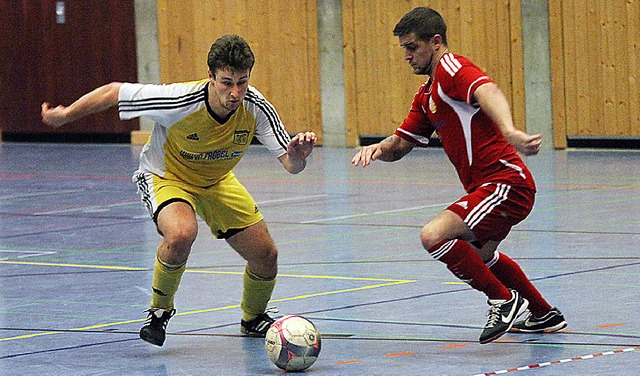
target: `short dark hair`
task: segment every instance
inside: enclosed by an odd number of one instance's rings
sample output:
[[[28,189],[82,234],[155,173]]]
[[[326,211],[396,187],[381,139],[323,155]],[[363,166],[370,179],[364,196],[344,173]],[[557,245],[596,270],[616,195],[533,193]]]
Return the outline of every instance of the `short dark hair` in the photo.
[[[249,45],[244,39],[237,35],[224,35],[215,41],[212,45],[208,54],[208,66],[212,74],[215,75],[216,71],[220,69],[229,69],[234,72],[251,70],[255,62],[255,57]]]
[[[447,41],[446,32],[447,28],[444,20],[438,12],[430,8],[424,7],[416,7],[404,15],[394,28],[393,32],[394,36],[402,36],[414,33],[420,40],[429,41],[435,34],[440,34],[444,45],[447,45]]]

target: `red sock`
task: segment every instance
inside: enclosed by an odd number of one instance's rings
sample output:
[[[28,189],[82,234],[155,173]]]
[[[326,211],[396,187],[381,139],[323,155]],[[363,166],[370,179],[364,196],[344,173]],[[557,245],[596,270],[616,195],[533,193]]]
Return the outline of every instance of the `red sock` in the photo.
[[[507,256],[497,251],[492,261],[487,262],[492,273],[506,286],[516,290],[525,298],[529,301],[529,309],[535,317],[541,317],[548,313],[551,307],[527,277],[518,264]]]
[[[511,291],[501,283],[488,268],[474,249],[467,241],[453,239],[440,242],[428,250],[431,255],[436,259],[446,264],[448,269],[460,279],[466,282],[475,289],[484,293],[490,299],[502,299],[507,300],[511,299]]]

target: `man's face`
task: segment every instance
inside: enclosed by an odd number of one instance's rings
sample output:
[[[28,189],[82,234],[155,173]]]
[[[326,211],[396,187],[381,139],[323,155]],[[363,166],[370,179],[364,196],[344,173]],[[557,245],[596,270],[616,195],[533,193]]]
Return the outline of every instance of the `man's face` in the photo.
[[[429,74],[433,60],[435,52],[433,48],[433,44],[429,41],[426,42],[416,37],[414,33],[404,35],[399,37],[399,42],[404,52],[404,57],[411,66],[413,68],[414,74],[422,75]]]
[[[212,104],[214,110],[219,109],[224,112],[228,113],[238,108],[242,103],[247,91],[250,74],[250,70],[235,72],[229,69],[218,69],[215,74],[209,73],[212,91],[211,96]]]

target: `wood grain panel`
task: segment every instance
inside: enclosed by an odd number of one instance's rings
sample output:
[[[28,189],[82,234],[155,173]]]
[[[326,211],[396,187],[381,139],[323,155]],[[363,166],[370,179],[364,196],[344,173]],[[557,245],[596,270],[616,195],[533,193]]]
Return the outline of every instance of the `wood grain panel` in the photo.
[[[317,0],[304,0],[289,2],[274,0],[257,1],[251,0],[218,0],[210,1],[186,0],[178,2],[166,0],[158,0],[158,19],[160,44],[161,78],[162,82],[176,82],[205,78],[207,74],[207,54],[212,43],[223,34],[239,34],[249,43],[256,57],[256,64],[252,72],[251,84],[264,94],[276,107],[280,116],[288,131],[292,133],[309,130],[315,131],[321,140],[322,135],[317,30]]]
[[[627,42],[621,50],[621,55],[625,55],[628,66],[628,93],[622,93],[627,95],[629,102],[629,125],[626,134],[631,134],[640,135],[640,91],[638,88],[640,81],[640,1],[626,2],[626,34],[624,34],[624,38]]]
[[[567,81],[566,83],[564,72],[565,66],[565,54],[561,53],[550,53],[551,82],[552,102],[553,142],[555,148],[567,148],[567,119],[568,115],[566,98],[565,94]],[[561,1],[551,0],[549,3],[549,29],[559,31],[563,30],[563,13]],[[550,47],[551,51],[564,51],[565,47],[564,36],[562,32],[557,32],[550,37]]]
[[[640,33],[640,5],[638,1],[564,0],[550,0],[550,25],[553,110],[554,114],[554,145],[558,148],[566,147],[568,138],[600,138],[605,139],[613,137],[636,138],[640,136],[640,117],[638,111],[640,104],[640,94],[638,90],[638,64]]]
[[[393,132],[405,118],[416,90],[428,77],[414,75],[403,57],[403,51],[398,45],[398,39],[392,33],[393,28],[403,15],[414,7],[426,5],[422,1],[400,0],[385,1],[359,0],[343,0],[343,23],[345,50],[345,84],[347,108],[347,125],[349,146],[355,146],[359,136],[385,136]],[[495,0],[459,0],[454,1],[433,1],[428,4],[442,14],[448,26],[448,43],[452,51],[467,56],[490,75],[502,89],[510,102],[516,127],[525,129],[524,75],[521,30],[521,3]]]

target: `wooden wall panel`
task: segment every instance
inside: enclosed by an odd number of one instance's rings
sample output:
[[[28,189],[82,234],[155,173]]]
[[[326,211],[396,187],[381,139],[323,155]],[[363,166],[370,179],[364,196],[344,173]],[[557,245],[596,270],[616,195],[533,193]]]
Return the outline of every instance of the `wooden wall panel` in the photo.
[[[248,41],[256,57],[256,61],[250,83],[263,93],[276,107],[288,131],[292,133],[309,130],[315,131],[321,140],[322,133],[317,30],[317,0],[305,0],[286,2],[275,0],[216,0],[212,1],[186,0],[180,1],[158,0],[158,7],[161,77],[162,82],[174,82],[207,78],[207,54],[212,43],[223,34],[238,34]]]
[[[589,137],[593,138],[640,137],[640,94],[638,90],[638,80],[640,48],[640,1],[565,0],[549,0],[552,73],[552,95],[554,114],[554,145],[558,148],[566,147],[567,139]]]
[[[571,47],[562,35],[563,13],[562,4],[557,1],[549,1],[549,27],[551,32],[550,43],[550,61],[551,77],[553,112],[552,116],[553,128],[553,144],[555,148],[567,148],[566,129],[566,123],[569,117],[575,115],[567,110],[568,100],[566,94],[566,87],[571,84],[571,81],[565,79],[564,73],[565,57],[570,58],[570,54],[557,53]],[[553,30],[557,32],[553,35]]]
[[[452,51],[469,57],[492,77],[502,89],[510,102],[516,127],[526,130],[523,49],[520,0],[435,0],[426,2],[415,0],[342,0],[347,144],[356,147],[361,136],[387,136],[400,124],[406,115],[414,93],[426,77],[413,75],[391,30],[402,15],[416,6],[428,5],[441,12],[447,22],[449,44]],[[288,129],[293,132],[308,129],[321,133],[316,0],[303,0],[284,3],[274,0],[259,2],[250,0],[180,1],[158,0],[162,75],[163,82],[198,79],[204,77],[206,70],[206,55],[213,40],[225,33],[237,33],[244,36],[252,46],[257,58],[252,81],[277,107]],[[640,136],[640,94],[638,87],[640,24],[640,2],[635,0],[606,2],[598,0],[549,0],[553,123],[555,147],[566,147],[568,137],[593,137]]]
[[[349,146],[355,146],[360,136],[385,136],[391,133],[401,124],[408,112],[413,96],[420,84],[426,80],[426,76],[415,76],[403,57],[403,51],[398,45],[398,38],[391,33],[395,25],[404,14],[416,6],[430,6],[442,14],[448,26],[448,43],[451,50],[469,57],[490,75],[502,89],[510,102],[516,126],[521,129],[525,129],[524,75],[521,30],[521,10],[519,1],[485,0],[430,1],[394,0],[380,1],[364,0],[343,0],[343,23],[345,51],[345,74],[347,105],[348,139]]]

